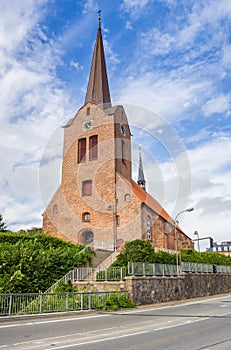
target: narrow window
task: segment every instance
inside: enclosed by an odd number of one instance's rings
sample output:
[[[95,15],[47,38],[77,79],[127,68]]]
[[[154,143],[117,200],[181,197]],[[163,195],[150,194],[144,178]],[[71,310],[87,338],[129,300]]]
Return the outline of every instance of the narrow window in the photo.
[[[151,221],[150,216],[147,216],[146,220],[147,228],[147,239],[150,240],[151,240]]]
[[[118,215],[116,215],[116,225],[120,225],[120,216]]]
[[[86,113],[87,111],[87,113],[85,114],[90,115],[90,107],[87,107]]]
[[[85,180],[87,181],[83,181],[82,184],[82,196],[91,196],[92,194],[92,180]]]
[[[82,221],[85,222],[90,222],[90,213],[88,212],[84,212],[82,215]]]
[[[98,135],[94,135],[89,138],[89,160],[96,160],[98,157]]]
[[[125,197],[124,198],[125,202],[129,202],[130,200],[130,194],[125,194]]]
[[[78,163],[81,163],[86,161],[86,138],[83,138],[78,140]]]

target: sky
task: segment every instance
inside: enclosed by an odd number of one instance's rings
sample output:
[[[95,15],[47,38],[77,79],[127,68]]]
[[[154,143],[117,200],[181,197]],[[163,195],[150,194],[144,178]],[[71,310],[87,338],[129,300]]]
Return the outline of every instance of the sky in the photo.
[[[200,238],[211,236],[216,242],[231,241],[231,163],[230,158],[231,140],[231,4],[230,0],[103,0],[0,0],[0,129],[0,211],[8,228],[14,231],[42,226],[42,213],[60,183],[63,135],[62,126],[73,117],[84,101],[97,28],[97,10],[102,10],[102,28],[110,90],[113,104],[124,104],[132,131],[133,157],[133,178],[137,180],[138,147],[142,144],[143,167],[149,193],[160,202],[173,218],[189,207],[193,207],[194,211],[180,214],[178,218],[180,225],[192,239],[196,239],[194,232],[198,232]],[[201,250],[209,246],[207,239],[201,241]]]

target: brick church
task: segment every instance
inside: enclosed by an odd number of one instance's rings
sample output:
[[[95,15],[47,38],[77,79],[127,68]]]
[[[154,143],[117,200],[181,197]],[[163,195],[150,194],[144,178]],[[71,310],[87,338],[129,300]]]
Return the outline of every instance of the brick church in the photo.
[[[98,28],[84,105],[80,108],[76,114],[64,127],[64,142],[61,183],[43,214],[43,228],[44,232],[74,243],[93,244],[96,249],[113,250],[123,248],[124,242],[136,239],[150,240],[155,248],[159,249],[172,250],[183,247],[188,248],[193,248],[193,242],[174,222],[164,209],[146,190],[141,154],[139,154],[139,171],[137,183],[132,178],[131,145],[131,132],[126,114],[122,105],[113,106],[111,102],[101,30],[100,16],[98,22]]]

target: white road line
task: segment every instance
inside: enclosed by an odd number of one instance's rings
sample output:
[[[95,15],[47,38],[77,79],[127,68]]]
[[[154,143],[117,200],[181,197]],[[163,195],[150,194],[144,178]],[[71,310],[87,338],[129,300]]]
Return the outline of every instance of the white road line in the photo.
[[[78,343],[70,345],[65,345],[57,347],[53,348],[55,347],[44,349],[47,350],[54,350],[66,349],[79,346],[95,343],[108,341],[111,340],[133,336],[144,334],[149,332],[147,331],[141,331],[143,332],[139,332],[127,334],[119,336],[116,336],[105,338],[89,341]]]
[[[63,318],[59,319],[55,318],[54,320],[38,321],[29,322],[23,323],[23,322],[19,324],[20,323],[15,323],[11,324],[3,325],[0,324],[0,329],[2,328],[19,327],[30,326],[35,325],[46,324],[62,322],[68,322],[78,320],[82,320],[94,318],[107,317],[111,315],[107,314],[101,314],[99,315],[86,316],[82,317],[80,316],[76,317],[72,317],[61,319]]]

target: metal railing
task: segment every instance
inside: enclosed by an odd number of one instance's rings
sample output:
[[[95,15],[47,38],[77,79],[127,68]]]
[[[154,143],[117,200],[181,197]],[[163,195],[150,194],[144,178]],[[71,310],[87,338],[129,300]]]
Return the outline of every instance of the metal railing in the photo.
[[[133,263],[128,263],[128,275],[133,276],[174,276],[178,274],[177,269],[177,265],[162,264],[154,263],[143,263],[135,262],[137,263],[131,262]]]
[[[127,292],[95,292],[73,293],[67,292],[69,293],[52,293],[40,294],[36,293],[24,294],[0,294],[0,316],[23,315],[37,314],[57,312],[65,312],[89,310],[100,309],[104,307],[106,302],[110,299],[112,295],[117,296],[119,300],[122,296],[127,298],[129,297]]]
[[[120,281],[124,280],[126,276],[175,276],[180,275],[184,273],[215,273],[214,266],[216,266],[216,273],[225,274],[231,274],[231,266],[212,265],[208,264],[186,262],[182,262],[180,266],[167,264],[150,263],[130,262],[127,268],[123,267],[111,267],[103,269],[95,268],[75,268],[69,272],[59,280],[51,287],[45,292],[48,293],[53,292],[55,287],[59,285],[60,281],[66,283],[69,279],[71,282],[90,281]]]

